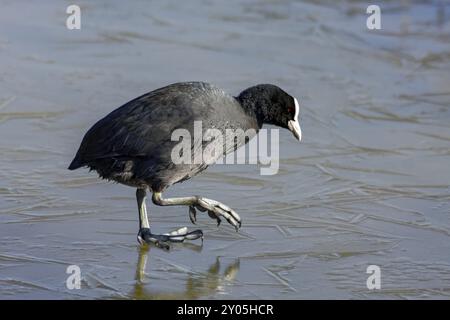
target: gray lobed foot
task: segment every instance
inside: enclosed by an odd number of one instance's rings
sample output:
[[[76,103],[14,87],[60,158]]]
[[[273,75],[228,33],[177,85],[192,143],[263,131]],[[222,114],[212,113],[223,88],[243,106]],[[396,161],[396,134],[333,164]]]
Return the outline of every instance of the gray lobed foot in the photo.
[[[170,242],[183,242],[186,240],[195,240],[201,238],[203,242],[203,232],[200,230],[195,230],[188,233],[188,228],[184,227],[168,233],[162,234],[152,234],[149,228],[141,228],[137,236],[138,241],[141,245],[148,244],[153,244],[163,249],[168,250],[170,249]]]
[[[217,220],[219,226],[221,222],[221,217],[225,219],[232,225],[235,227],[237,232],[241,226],[241,219],[239,215],[232,209],[224,204],[214,200],[206,198],[199,198],[197,204],[189,206],[189,216],[192,223],[195,224],[196,222],[196,209],[202,212],[207,211],[210,217]]]

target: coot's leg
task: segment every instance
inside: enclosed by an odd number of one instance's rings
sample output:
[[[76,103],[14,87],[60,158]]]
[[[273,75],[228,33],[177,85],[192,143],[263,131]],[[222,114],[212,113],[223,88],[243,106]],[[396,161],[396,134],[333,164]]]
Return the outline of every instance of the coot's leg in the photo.
[[[216,219],[220,225],[220,217],[224,218],[232,225],[236,228],[236,232],[241,226],[241,219],[235,211],[229,207],[217,201],[210,199],[197,196],[186,197],[172,198],[162,198],[162,192],[154,192],[152,199],[154,203],[161,206],[184,205],[189,206],[189,214],[192,222],[195,224],[196,220],[196,209],[203,211],[208,211],[208,215],[212,218]]]
[[[142,245],[145,243],[152,243],[159,247],[165,249],[169,249],[169,245],[168,242],[182,242],[185,240],[194,240],[199,238],[203,238],[203,234],[201,230],[197,230],[190,232],[188,232],[187,228],[181,228],[175,231],[168,233],[159,235],[151,233],[150,228],[149,220],[148,219],[145,201],[146,197],[146,189],[137,189],[136,194],[139,212],[139,218],[140,228],[139,232],[137,236],[138,242]]]

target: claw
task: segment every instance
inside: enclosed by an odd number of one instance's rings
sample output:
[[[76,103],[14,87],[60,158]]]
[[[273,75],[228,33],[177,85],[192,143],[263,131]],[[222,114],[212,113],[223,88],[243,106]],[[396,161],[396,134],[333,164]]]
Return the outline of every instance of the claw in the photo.
[[[217,220],[219,226],[221,222],[220,216],[221,217],[225,218],[229,223],[235,227],[237,232],[241,226],[241,219],[235,211],[229,207],[217,201],[211,199],[203,198],[199,198],[197,203],[194,205],[198,210],[203,211],[208,211],[208,215],[212,218]]]
[[[235,227],[236,231],[238,231],[239,227],[238,221],[236,221],[235,217],[231,214],[223,209],[221,209],[225,206],[217,206],[216,209],[217,210],[219,211],[220,215],[224,217],[227,221],[229,223]]]
[[[189,215],[190,219],[193,224],[196,224],[196,208],[195,210],[194,206],[189,206]]]
[[[217,223],[217,227],[218,226],[221,224],[221,220],[217,214],[216,216],[216,213],[212,211],[208,211],[208,216],[213,219],[216,219]]]

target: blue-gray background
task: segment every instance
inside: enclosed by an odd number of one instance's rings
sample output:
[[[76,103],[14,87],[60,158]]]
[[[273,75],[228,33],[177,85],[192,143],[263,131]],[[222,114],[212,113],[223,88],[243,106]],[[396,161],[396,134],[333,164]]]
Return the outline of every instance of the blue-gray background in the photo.
[[[70,31],[65,28],[66,7],[74,1],[0,1],[0,298],[240,298],[360,298],[450,298],[450,6],[447,1],[379,1],[382,11],[382,30],[370,31],[366,28],[366,1],[239,1],[75,1],[82,9],[82,30]],[[169,83],[190,80],[210,81],[233,94],[260,82],[277,84],[300,100],[304,139],[300,145],[287,130],[280,131],[280,173],[275,176],[260,176],[258,166],[216,166],[192,180],[171,188],[169,195],[199,194],[224,202],[238,211],[244,220],[240,234],[224,223],[218,230],[210,218],[200,215],[199,224],[207,234],[204,244],[178,245],[170,254],[155,248],[140,250],[136,244],[137,212],[133,189],[97,179],[95,172],[66,170],[86,130],[100,117],[136,96]],[[186,207],[162,208],[148,205],[155,231],[164,232],[189,223]],[[80,265],[83,278],[81,290],[68,290],[65,285],[67,265]],[[382,290],[370,291],[366,288],[366,268],[373,263],[381,267]]]

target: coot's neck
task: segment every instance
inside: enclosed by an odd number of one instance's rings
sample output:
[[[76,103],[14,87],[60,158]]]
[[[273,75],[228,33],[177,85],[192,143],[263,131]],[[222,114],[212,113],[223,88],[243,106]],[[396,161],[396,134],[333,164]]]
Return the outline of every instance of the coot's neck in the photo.
[[[271,122],[268,117],[269,103],[264,98],[264,96],[259,95],[260,93],[255,90],[251,90],[251,88],[242,92],[236,99],[240,104],[246,113],[250,116],[256,119],[260,128],[262,127],[263,123],[269,123]]]

